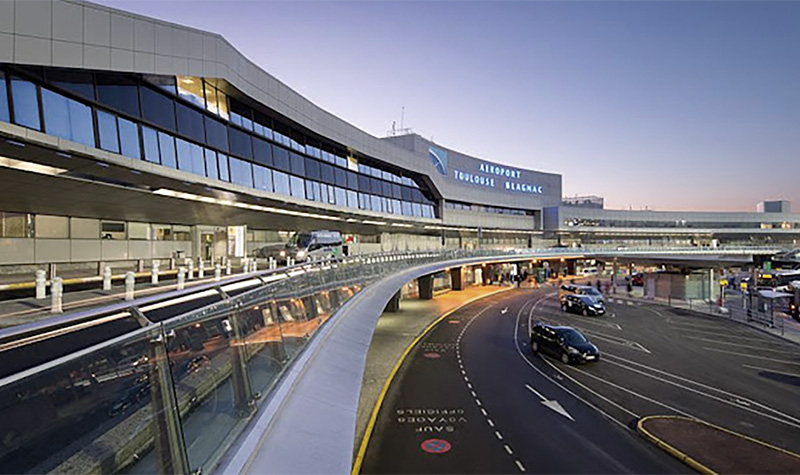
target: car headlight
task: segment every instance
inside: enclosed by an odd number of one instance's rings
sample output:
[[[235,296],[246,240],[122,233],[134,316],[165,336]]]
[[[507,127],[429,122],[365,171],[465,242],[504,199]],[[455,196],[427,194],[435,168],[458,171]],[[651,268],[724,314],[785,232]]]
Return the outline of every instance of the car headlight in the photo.
[[[285,250],[281,250],[279,254],[281,258],[286,256],[286,252]]]
[[[593,305],[595,306],[593,307],[600,309],[604,308],[603,307],[602,303],[597,303]]]
[[[570,354],[579,354],[579,351],[575,348],[571,347],[567,347],[567,352]]]
[[[301,250],[297,252],[296,256],[298,259],[302,259],[305,255],[305,251]]]

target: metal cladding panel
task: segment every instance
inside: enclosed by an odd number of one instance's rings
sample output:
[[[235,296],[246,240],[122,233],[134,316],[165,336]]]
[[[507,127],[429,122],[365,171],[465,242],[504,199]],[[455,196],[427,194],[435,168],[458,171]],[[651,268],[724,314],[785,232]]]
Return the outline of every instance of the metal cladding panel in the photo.
[[[150,74],[181,75],[186,74],[223,79],[250,97],[307,128],[366,155],[404,169],[428,176],[445,199],[508,207],[538,209],[560,198],[561,176],[522,170],[524,182],[543,186],[544,193],[509,193],[500,186],[489,189],[439,174],[427,156],[427,150],[416,153],[388,141],[372,136],[318,107],[250,61],[219,35],[79,0],[13,0],[0,3],[4,11],[13,12],[13,29],[7,14],[1,19],[3,28],[14,41],[0,41],[11,45],[10,61],[22,64],[50,65],[54,62],[61,67],[86,68]],[[466,169],[479,164],[478,160],[452,151],[456,165]],[[82,20],[77,14],[63,14],[83,10]],[[55,59],[52,52],[59,52]]]

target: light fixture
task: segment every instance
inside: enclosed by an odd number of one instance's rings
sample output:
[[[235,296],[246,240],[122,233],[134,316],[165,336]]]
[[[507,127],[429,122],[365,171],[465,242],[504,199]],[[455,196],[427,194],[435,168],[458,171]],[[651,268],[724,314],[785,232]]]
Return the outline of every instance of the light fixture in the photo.
[[[30,162],[0,156],[0,167],[3,167],[17,170],[45,175],[56,176],[67,172],[68,170],[61,168]]]

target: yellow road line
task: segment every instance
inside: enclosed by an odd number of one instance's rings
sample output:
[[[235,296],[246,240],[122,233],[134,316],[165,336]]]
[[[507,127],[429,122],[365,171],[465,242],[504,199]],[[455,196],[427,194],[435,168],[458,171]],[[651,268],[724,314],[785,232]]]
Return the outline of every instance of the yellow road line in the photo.
[[[430,324],[412,341],[399,358],[386,380],[376,402],[360,445],[359,451],[353,465],[352,471],[352,475],[359,475],[362,463],[383,402],[391,384],[396,374],[409,354],[419,341],[423,338],[438,324],[450,315],[468,305],[474,302],[487,297],[516,288],[517,287],[508,287],[483,295],[470,299],[440,316]]]

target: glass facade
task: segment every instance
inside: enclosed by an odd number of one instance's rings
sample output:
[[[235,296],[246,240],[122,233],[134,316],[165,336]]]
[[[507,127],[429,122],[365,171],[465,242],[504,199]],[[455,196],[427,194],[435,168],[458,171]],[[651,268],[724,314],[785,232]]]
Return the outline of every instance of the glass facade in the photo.
[[[200,78],[131,75],[57,69],[45,69],[29,78],[30,68],[19,72],[14,68],[0,66],[0,119],[93,147],[217,180],[315,202],[399,216],[436,217],[436,202],[431,193],[422,189],[413,178],[387,169],[367,157],[358,157],[341,146],[307,134],[262,106],[250,106],[251,101],[230,98],[215,84]]]

